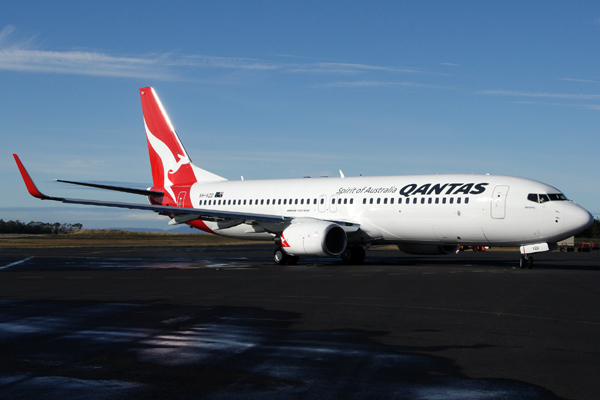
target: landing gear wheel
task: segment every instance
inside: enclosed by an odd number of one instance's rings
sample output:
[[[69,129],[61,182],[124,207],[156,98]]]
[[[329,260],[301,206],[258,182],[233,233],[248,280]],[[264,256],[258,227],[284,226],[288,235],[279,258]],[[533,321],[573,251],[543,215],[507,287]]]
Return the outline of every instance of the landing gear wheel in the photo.
[[[342,262],[345,264],[359,264],[363,262],[365,258],[365,251],[363,247],[359,246],[348,246],[341,255]]]
[[[532,269],[533,267],[533,257],[529,256],[521,256],[519,266],[523,270],[526,266],[528,269]]]
[[[280,265],[284,265],[287,263],[290,256],[286,253],[284,252],[282,248],[278,247],[277,247],[274,252],[273,257],[276,264]]]

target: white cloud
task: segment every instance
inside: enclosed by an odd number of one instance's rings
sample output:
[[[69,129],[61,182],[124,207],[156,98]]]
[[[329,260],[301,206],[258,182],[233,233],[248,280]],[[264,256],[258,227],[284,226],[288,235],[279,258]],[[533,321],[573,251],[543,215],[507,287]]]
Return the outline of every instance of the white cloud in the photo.
[[[242,70],[260,72],[278,71],[284,73],[326,74],[339,75],[360,74],[364,75],[382,73],[390,74],[407,73],[432,74],[432,72],[413,69],[353,63],[333,62],[314,62],[298,63],[274,62],[266,60],[236,57],[224,57],[200,55],[180,55],[173,53],[138,55],[118,55],[101,52],[76,50],[62,51],[40,49],[33,44],[34,38],[23,40],[14,39],[15,28],[9,25],[0,30],[0,71],[76,74],[81,75],[169,80],[184,79],[190,68],[222,70]],[[406,83],[393,83],[398,86]],[[360,82],[354,86],[361,86]]]
[[[600,100],[600,95],[588,94],[571,94],[549,93],[535,93],[515,91],[495,90],[488,90],[479,92],[477,94],[506,96],[521,97],[548,98],[570,99],[579,100]]]
[[[577,82],[588,83],[600,83],[599,81],[589,80],[580,79],[570,78],[560,78],[560,80],[569,81]]]
[[[353,88],[362,88],[385,87],[406,87],[419,88],[442,89],[450,89],[450,87],[435,85],[426,84],[415,82],[407,82],[385,81],[369,81],[366,80],[362,81],[354,81],[334,82],[326,83],[319,86],[326,87]]]

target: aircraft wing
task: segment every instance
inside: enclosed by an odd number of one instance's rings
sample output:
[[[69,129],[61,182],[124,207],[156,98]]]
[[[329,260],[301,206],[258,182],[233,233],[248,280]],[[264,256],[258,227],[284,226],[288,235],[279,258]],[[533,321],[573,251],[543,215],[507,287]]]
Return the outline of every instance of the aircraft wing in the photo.
[[[130,203],[68,198],[48,196],[39,191],[17,155],[13,154],[25,184],[29,193],[34,197],[44,200],[49,200],[58,201],[68,204],[77,204],[143,210],[152,211],[171,216],[197,216],[197,219],[208,220],[227,220],[231,219],[280,223],[291,221],[294,217],[278,215],[261,214],[225,211],[194,208],[187,208],[147,204]],[[100,185],[58,180],[61,182],[70,183],[106,189],[146,195],[161,195],[162,192],[133,189],[104,185]],[[338,224],[344,227],[358,229],[359,225],[350,222],[342,221],[330,221]]]

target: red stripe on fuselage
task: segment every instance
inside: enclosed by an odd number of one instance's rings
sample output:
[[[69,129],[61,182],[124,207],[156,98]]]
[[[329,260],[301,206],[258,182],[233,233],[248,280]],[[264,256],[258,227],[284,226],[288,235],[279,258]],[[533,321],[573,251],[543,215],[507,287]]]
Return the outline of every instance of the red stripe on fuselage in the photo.
[[[208,233],[215,234],[217,234],[209,228],[207,226],[204,222],[204,221],[199,220],[195,220],[188,223],[188,225],[192,227],[203,231]]]

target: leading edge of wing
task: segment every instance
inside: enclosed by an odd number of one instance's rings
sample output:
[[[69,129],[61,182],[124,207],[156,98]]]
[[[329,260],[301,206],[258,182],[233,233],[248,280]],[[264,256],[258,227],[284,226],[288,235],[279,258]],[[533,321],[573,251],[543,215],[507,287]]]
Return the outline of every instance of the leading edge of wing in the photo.
[[[67,204],[76,204],[100,206],[143,210],[159,212],[167,214],[180,214],[197,215],[201,220],[202,217],[211,218],[238,219],[271,222],[283,222],[294,218],[290,217],[271,215],[234,212],[189,208],[144,204],[102,201],[81,199],[59,198],[47,198],[53,200],[57,200]]]

